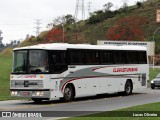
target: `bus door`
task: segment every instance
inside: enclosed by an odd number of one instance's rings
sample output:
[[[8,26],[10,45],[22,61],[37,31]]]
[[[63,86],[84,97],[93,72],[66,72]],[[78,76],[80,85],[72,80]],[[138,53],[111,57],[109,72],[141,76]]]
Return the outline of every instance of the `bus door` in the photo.
[[[63,79],[65,75],[64,76],[65,71],[69,68],[68,67],[66,63],[66,61],[65,52],[63,51],[51,51],[49,57],[50,55],[50,67],[51,79],[51,83],[53,86],[53,90],[55,91],[54,94],[57,94],[55,93],[59,94],[60,91],[58,90],[60,90],[59,85],[60,87],[60,83]]]

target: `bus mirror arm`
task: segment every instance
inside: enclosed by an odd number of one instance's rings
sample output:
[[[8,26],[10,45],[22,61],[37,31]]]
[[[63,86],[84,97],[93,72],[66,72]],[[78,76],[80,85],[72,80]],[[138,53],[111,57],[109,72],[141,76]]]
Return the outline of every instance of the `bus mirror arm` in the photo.
[[[70,73],[75,73],[72,71],[70,71]]]

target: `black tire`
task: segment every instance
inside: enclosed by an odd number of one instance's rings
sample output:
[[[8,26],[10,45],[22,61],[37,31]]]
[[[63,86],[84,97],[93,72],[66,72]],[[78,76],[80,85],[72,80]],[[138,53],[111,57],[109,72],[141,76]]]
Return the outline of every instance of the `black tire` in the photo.
[[[36,103],[41,103],[42,101],[42,99],[36,98],[32,98],[32,100]]]
[[[151,86],[151,89],[155,89],[155,86]]]
[[[155,84],[151,84],[151,89],[155,89]]]
[[[73,100],[74,98],[74,90],[72,86],[71,85],[67,85],[64,90],[64,97],[60,99],[63,100],[65,102],[69,102]]]
[[[127,81],[125,85],[125,90],[124,88],[125,92],[124,90],[124,95],[131,95],[132,93],[133,87],[132,86],[132,82],[128,80]]]

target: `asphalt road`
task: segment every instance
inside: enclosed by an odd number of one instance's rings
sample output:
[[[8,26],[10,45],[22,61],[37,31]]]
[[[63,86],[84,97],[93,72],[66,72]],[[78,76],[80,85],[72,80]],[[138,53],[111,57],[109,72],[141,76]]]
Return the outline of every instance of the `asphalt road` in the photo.
[[[81,115],[92,113],[95,113],[103,111],[109,111],[124,108],[139,105],[148,103],[159,102],[160,100],[160,89],[151,90],[150,88],[145,88],[147,89],[144,89],[133,91],[133,95],[127,96],[120,96],[117,94],[109,94],[105,95],[95,96],[88,97],[75,99],[73,102],[66,103],[62,103],[59,101],[58,100],[54,101],[45,101],[40,104],[35,104],[34,102],[30,101],[22,100],[2,101],[0,103],[0,111],[52,111],[52,116],[53,114],[56,118],[59,117],[65,117]]]

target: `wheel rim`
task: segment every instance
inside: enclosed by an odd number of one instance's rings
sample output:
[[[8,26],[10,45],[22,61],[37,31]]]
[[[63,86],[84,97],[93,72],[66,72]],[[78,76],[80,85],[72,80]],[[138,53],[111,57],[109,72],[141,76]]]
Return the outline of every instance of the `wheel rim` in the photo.
[[[65,92],[65,97],[68,99],[70,99],[72,94],[71,91],[71,89],[70,88],[66,88],[64,94]]]
[[[131,86],[129,82],[127,83],[126,84],[126,92],[129,93],[130,93],[131,89]]]

